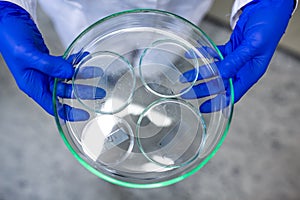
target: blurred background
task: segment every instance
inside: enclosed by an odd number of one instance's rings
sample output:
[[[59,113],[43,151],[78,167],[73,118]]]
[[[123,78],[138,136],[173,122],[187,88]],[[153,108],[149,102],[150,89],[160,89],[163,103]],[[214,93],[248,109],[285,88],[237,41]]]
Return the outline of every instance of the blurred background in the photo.
[[[186,199],[223,200],[300,200],[300,189],[300,96],[300,12],[298,8],[291,21],[290,25],[273,58],[267,73],[235,107],[232,124],[228,135],[219,151],[205,167],[191,177],[174,185],[158,189],[143,190],[123,188],[105,182],[92,174],[79,164],[69,151],[60,137],[53,118],[47,114],[36,104],[18,89],[2,59],[0,61],[0,200],[68,200],[135,199],[149,200],[156,199],[165,200],[169,199],[178,200]],[[208,15],[200,26],[218,45],[226,42],[230,36],[229,19],[232,1],[216,1]],[[46,22],[40,25],[41,32],[48,36],[44,39],[53,54],[59,55],[64,52],[50,21],[40,9],[37,16]]]

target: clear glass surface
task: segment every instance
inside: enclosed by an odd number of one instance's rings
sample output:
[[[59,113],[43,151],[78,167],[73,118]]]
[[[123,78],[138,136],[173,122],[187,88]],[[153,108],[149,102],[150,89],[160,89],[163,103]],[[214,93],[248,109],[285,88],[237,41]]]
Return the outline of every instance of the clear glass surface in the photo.
[[[194,109],[194,107],[185,101],[174,99],[162,99],[149,105],[140,116],[136,126],[137,142],[140,150],[151,162],[166,168],[178,168],[189,164],[199,156],[203,147],[206,134],[206,125],[199,111]]]
[[[75,74],[73,77],[73,85],[74,94],[80,103],[88,109],[94,112],[105,114],[111,114],[116,113],[123,109],[130,103],[135,87],[135,76],[134,71],[132,67],[129,62],[123,57],[113,52],[105,51],[100,51],[96,52],[90,53],[79,62],[76,68]],[[101,74],[100,74],[91,78],[84,78],[88,70],[90,73],[95,74],[97,69],[105,71]],[[83,98],[86,91],[88,87],[81,87],[83,86],[89,86],[93,96],[92,100],[90,99]],[[97,98],[97,91],[98,87],[104,89],[106,94],[104,98]]]
[[[54,84],[53,101],[56,123],[61,136],[71,152],[81,164],[94,174],[107,181],[124,187],[141,188],[154,188],[170,185],[189,177],[203,167],[219,149],[228,131],[233,111],[233,88],[230,80],[228,88],[223,82],[219,75],[215,62],[223,58],[212,41],[199,28],[188,21],[174,14],[157,10],[140,9],[117,13],[100,20],[81,33],[68,48],[64,55],[65,59],[71,59],[76,72],[71,80],[56,79]],[[205,104],[210,106],[211,112],[201,113],[198,108]],[[63,85],[68,85],[64,91],[65,95],[57,96],[57,90]],[[183,75],[188,71],[194,71],[188,76]],[[84,112],[83,118],[77,117]]]
[[[148,90],[154,93],[155,95],[168,98],[179,97],[185,93],[192,89],[197,80],[198,76],[198,60],[195,52],[193,56],[196,58],[187,58],[184,53],[188,52],[195,47],[175,36],[169,36],[175,39],[163,39],[155,41],[147,48],[143,52],[140,58],[139,67],[139,71],[141,79]],[[191,81],[184,84],[181,82],[179,78],[184,72],[190,70],[195,70],[195,73]],[[172,93],[167,93],[164,88],[169,88]]]

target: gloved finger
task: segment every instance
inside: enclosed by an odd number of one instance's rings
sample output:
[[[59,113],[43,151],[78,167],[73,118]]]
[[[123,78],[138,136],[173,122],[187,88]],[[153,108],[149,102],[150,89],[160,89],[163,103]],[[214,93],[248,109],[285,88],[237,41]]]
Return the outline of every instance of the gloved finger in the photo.
[[[225,78],[230,78],[234,77],[237,73],[246,63],[252,59],[254,50],[246,43],[248,42],[243,41],[240,46],[239,46],[232,52],[227,54],[224,58],[224,59],[216,63],[218,67],[220,75]]]
[[[80,52],[70,55],[67,59],[68,62],[74,65],[78,64],[83,58],[87,57],[90,53],[86,51],[85,52],[81,52],[80,50]]]
[[[102,68],[95,66],[86,66],[84,67],[79,68],[75,71],[75,75],[76,79],[88,79],[93,78],[102,77],[104,73]]]
[[[60,118],[64,120],[73,122],[74,121],[85,121],[89,119],[89,114],[87,111],[80,109],[71,107],[71,106],[65,104],[63,105],[57,101],[58,114]],[[41,107],[49,113],[49,114],[54,115],[54,109],[52,99],[52,97],[50,93],[49,93],[42,95],[45,97],[41,99],[44,101],[40,101],[38,102]]]
[[[52,93],[45,88],[44,87],[42,91],[37,91],[35,92],[37,95],[27,93],[31,98],[37,102],[45,111],[51,115],[54,115],[54,112],[52,98]]]
[[[76,108],[74,108],[66,104],[63,104],[63,105],[59,103],[57,106],[58,106],[58,114],[61,119],[72,122],[77,121],[84,121],[88,120],[90,116],[88,112],[84,110]]]
[[[266,66],[265,68],[261,67],[253,68],[252,63],[246,63],[243,68],[238,72],[236,76],[233,80],[234,94],[234,101],[235,103],[239,101],[244,94],[256,83],[265,72],[266,70]],[[251,74],[251,76],[248,75]]]
[[[90,116],[88,112],[84,110],[77,108],[75,108],[65,104],[61,104],[57,99],[56,101],[56,105],[57,113],[59,118],[64,120],[73,122],[76,121],[84,121],[88,120]],[[42,106],[49,114],[54,115],[54,109],[52,99],[51,97],[51,102],[47,103],[47,101],[44,101],[42,105]],[[47,110],[50,109],[52,110]],[[46,103],[46,107],[45,105]]]
[[[25,74],[24,79],[20,86],[22,90],[42,107],[45,111],[51,115],[54,115],[54,109],[53,104],[52,93],[49,88],[49,79],[52,79],[50,78],[45,76],[41,73],[37,71],[32,71],[30,72],[26,72],[29,74]],[[70,108],[72,107],[67,107],[67,112],[63,113],[61,112],[60,114],[61,118],[71,120],[78,121],[87,120],[89,116],[87,112],[83,110],[76,109]],[[61,106],[59,102],[57,106]],[[35,77],[34,80],[30,78]]]
[[[209,80],[209,81],[198,84],[192,87],[188,92],[184,93],[181,97],[185,99],[192,99],[205,97],[210,96],[221,93],[223,93],[225,92],[225,88],[227,88],[228,81],[224,81],[225,84],[226,82],[226,85],[223,85],[223,81],[221,78],[217,78],[215,79]]]
[[[60,118],[69,121],[84,121],[89,119],[89,113],[81,109],[75,108],[73,108],[67,105],[64,105],[60,104],[57,100],[58,113]],[[50,91],[45,91],[45,90],[40,94],[42,94],[39,98],[33,97],[34,100],[47,112],[51,115],[54,115],[54,110],[52,98],[52,95]]]
[[[38,51],[35,52],[31,54],[33,55],[26,55],[31,57],[28,59],[29,65],[30,67],[47,75],[52,77],[61,78],[70,78],[73,76],[74,70],[72,65],[65,60],[60,56],[52,56],[48,54],[42,53]]]
[[[193,59],[201,57],[192,49],[188,50],[190,51],[185,52],[185,55],[184,56],[189,59]]]
[[[220,51],[218,48],[213,48],[205,46],[202,47],[205,53],[204,56],[205,54],[207,58],[213,58],[217,60],[221,60],[222,58],[222,54],[220,55],[221,52]]]
[[[196,51],[192,49],[188,50],[190,51],[185,52],[185,57],[189,59],[193,59],[202,57],[205,58],[213,58],[219,60],[221,59],[221,56],[220,56],[218,51],[217,50],[210,47],[204,46],[200,46],[202,47],[196,47]],[[196,52],[197,51],[199,52]]]
[[[197,76],[197,81],[200,80],[214,77],[218,75],[216,69],[213,69],[213,65],[210,66],[204,65],[197,68],[198,69],[194,69],[184,72],[179,78],[180,82],[184,83],[189,82],[190,82],[194,81],[196,76]]]
[[[40,88],[40,87],[37,87],[36,90],[35,89],[33,93],[27,93],[30,97],[34,99],[45,111],[51,115],[54,115],[54,109],[53,105],[52,94],[46,87],[42,87],[41,88],[41,90],[37,89]],[[65,120],[72,121],[80,121],[89,120],[89,113],[83,110],[70,107],[71,106],[64,105],[62,106],[57,100],[58,105],[56,105],[60,108],[58,112],[60,118]]]
[[[217,71],[218,71],[216,67],[215,69],[213,64],[209,65],[203,65],[199,67],[188,71],[184,73],[180,76],[180,82],[185,83],[194,81],[197,74],[197,80],[203,80],[201,79],[211,78],[218,75]],[[201,47],[197,47],[197,49],[201,54],[203,56],[210,59],[213,58],[215,59],[215,62],[217,62],[222,59],[220,53],[217,49],[214,49],[210,47],[203,46]],[[185,56],[188,58],[195,58],[195,57],[199,58],[201,56],[194,56],[197,55],[193,50],[189,50],[191,51],[186,52]]]
[[[77,98],[89,100],[96,99],[101,99],[105,97],[106,96],[106,92],[104,89],[97,87],[89,85],[75,84],[75,85],[63,83],[61,82],[57,82],[56,89],[56,95],[63,98],[75,98],[74,94],[74,90]]]
[[[199,107],[201,113],[207,113],[216,112],[222,110],[226,110],[227,107],[228,109],[231,102],[231,101],[230,97],[225,93],[221,93],[210,99],[206,101],[202,104],[201,103],[200,109]]]
[[[232,46],[230,40],[229,42],[223,45],[218,45],[217,47],[220,52],[223,56],[224,57],[225,57],[230,53],[232,52]]]
[[[53,113],[52,98],[52,93],[50,92],[49,85],[49,78],[43,75],[41,72],[33,70],[27,70],[23,75],[22,79],[16,81],[20,89],[30,97],[37,103],[48,113],[52,115],[55,113]]]
[[[233,82],[234,92],[235,90],[234,95],[234,101],[235,103],[239,101],[244,94],[249,90],[251,86],[247,84],[245,84],[246,79],[237,79],[237,80]]]

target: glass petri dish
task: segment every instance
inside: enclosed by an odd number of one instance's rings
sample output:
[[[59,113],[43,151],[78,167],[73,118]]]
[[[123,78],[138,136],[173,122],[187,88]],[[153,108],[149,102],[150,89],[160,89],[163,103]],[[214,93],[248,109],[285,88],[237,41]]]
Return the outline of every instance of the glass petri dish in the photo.
[[[149,47],[145,49],[140,59],[139,66],[139,71],[141,79],[143,83],[148,90],[159,96],[168,98],[178,97],[189,91],[193,87],[197,80],[198,76],[198,70],[199,65],[197,57],[195,51],[190,51],[195,48],[190,44],[184,41],[181,41],[169,39],[165,39],[156,41]],[[183,85],[179,78],[187,71],[194,70],[195,72],[191,78],[192,80]],[[190,56],[193,58],[188,58],[185,56],[186,52],[190,52],[195,54]],[[165,88],[169,88],[172,92],[166,92]]]
[[[81,141],[83,150],[92,160],[96,162],[100,162],[101,164],[113,166],[114,165],[118,165],[127,158],[132,150],[134,137],[133,133],[130,127],[126,121],[113,115],[98,115],[97,117],[87,123],[82,132]],[[105,126],[102,124],[105,123]]]
[[[191,105],[183,100],[173,99],[161,99],[153,103],[140,115],[136,129],[138,146],[143,154],[152,162],[158,165],[168,168],[175,168],[182,167],[189,164],[197,158],[201,152],[202,147],[204,146],[206,131],[206,125],[200,113]],[[143,127],[144,121],[151,121],[147,125]]]
[[[126,107],[131,101],[135,86],[135,78],[134,71],[128,60],[115,52],[105,51],[99,51],[94,53],[90,53],[81,60],[75,67],[75,73],[72,79],[72,83],[74,94],[75,96],[82,105],[94,112],[105,114],[112,114],[118,112]],[[105,92],[105,97],[102,93],[103,89]],[[85,97],[89,95],[89,99]],[[87,95],[88,92],[92,94]]]
[[[64,58],[68,60],[76,55],[72,62],[76,70],[72,80],[54,79],[53,101],[55,120],[59,131],[66,145],[74,156],[84,167],[97,176],[111,183],[130,188],[156,188],[176,183],[192,175],[202,168],[213,156],[220,147],[226,136],[232,118],[234,98],[232,80],[228,84],[223,82],[214,61],[222,60],[222,55],[213,42],[201,29],[180,16],[164,11],[148,9],[136,9],[113,14],[96,22],[85,30],[73,41],[64,54]],[[187,71],[194,71],[185,80],[184,76]],[[199,87],[205,90],[205,94],[199,93]],[[198,111],[201,107],[206,107],[206,112]],[[185,52],[190,52],[188,57]],[[191,98],[185,97],[195,95]]]

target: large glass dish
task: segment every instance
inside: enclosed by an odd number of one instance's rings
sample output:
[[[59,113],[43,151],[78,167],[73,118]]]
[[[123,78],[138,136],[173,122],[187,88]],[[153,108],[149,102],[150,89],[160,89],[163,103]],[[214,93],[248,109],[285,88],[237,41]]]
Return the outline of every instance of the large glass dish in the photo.
[[[71,80],[55,79],[53,98],[55,118],[60,134],[70,151],[81,164],[97,176],[109,182],[122,186],[136,188],[152,188],[166,186],[182,180],[192,175],[200,169],[207,163],[220,147],[228,131],[233,111],[233,91],[232,82],[224,83],[218,72],[215,62],[221,60],[222,56],[214,44],[203,31],[188,21],[172,13],[157,10],[140,9],[117,13],[100,20],[81,33],[68,48],[64,55],[65,59],[71,60],[75,70],[75,74]]]

